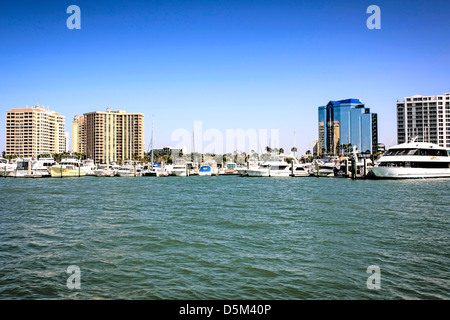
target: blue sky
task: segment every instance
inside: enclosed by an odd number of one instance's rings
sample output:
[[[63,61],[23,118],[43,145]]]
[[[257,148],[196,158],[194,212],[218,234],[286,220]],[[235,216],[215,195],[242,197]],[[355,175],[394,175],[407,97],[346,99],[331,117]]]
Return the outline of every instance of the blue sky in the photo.
[[[450,30],[450,1],[261,1],[62,1],[0,1],[0,112],[0,151],[4,150],[5,112],[11,108],[39,103],[66,116],[66,131],[71,132],[71,122],[75,114],[110,109],[145,113],[146,147],[151,137],[151,117],[155,116],[156,146],[176,145],[170,138],[173,131],[180,128],[191,130],[195,121],[202,121],[204,130],[214,128],[223,132],[227,129],[280,129],[280,147],[292,148],[295,133],[297,147],[303,154],[318,137],[317,120],[317,107],[331,100],[358,98],[373,112],[378,113],[380,142],[391,145],[396,143],[396,101],[415,94],[432,95],[450,92]],[[66,7],[76,3],[81,9],[81,30],[68,30]],[[381,30],[368,30],[366,8],[373,3],[381,8]]]

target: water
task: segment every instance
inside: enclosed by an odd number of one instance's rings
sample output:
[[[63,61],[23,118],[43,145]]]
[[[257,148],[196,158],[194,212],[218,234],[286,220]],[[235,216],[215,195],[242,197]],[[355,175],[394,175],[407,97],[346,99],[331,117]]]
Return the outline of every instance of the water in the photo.
[[[120,178],[0,179],[0,299],[315,299],[450,299],[450,261],[449,244],[450,180],[357,180],[330,178],[245,178],[233,176],[216,177]],[[81,268],[81,290],[70,290],[67,286],[67,268],[72,264]],[[372,265],[380,267],[381,289],[373,290],[367,289],[367,268]]]

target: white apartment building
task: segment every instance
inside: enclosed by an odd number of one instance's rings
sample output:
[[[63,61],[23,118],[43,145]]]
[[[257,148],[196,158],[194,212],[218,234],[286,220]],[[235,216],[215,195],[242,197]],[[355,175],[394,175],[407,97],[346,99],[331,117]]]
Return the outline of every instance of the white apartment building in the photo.
[[[397,140],[398,144],[408,142],[416,136],[418,142],[428,142],[437,144],[443,147],[450,148],[450,93],[446,93],[442,95],[427,96],[417,95],[410,97],[405,97],[403,101],[397,101]]]

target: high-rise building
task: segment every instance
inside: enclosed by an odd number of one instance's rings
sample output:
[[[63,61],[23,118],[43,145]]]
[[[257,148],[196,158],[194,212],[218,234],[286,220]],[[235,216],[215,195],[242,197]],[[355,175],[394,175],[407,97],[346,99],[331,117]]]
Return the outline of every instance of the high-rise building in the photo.
[[[84,116],[81,116],[75,115],[74,119],[72,123],[72,151],[74,152],[81,153],[85,154],[86,152],[85,148],[86,144],[86,122]]]
[[[21,157],[28,157],[37,156],[41,154],[47,154],[62,153],[66,150],[65,127],[65,117],[55,112],[37,105],[34,107],[28,108],[14,108],[6,112],[6,155],[17,155]]]
[[[319,129],[319,137],[318,150],[320,155],[332,153],[336,155],[339,153],[339,146],[351,144],[356,146],[359,151],[372,153],[374,149],[374,145],[378,145],[377,125],[377,114],[370,114],[370,109],[365,107],[359,99],[347,99],[338,101],[330,101],[327,105],[318,107]]]
[[[450,148],[450,93],[446,93],[442,95],[429,96],[415,95],[411,97],[405,97],[403,101],[397,101],[397,141],[399,144],[407,142],[417,137],[416,141],[421,142],[428,142],[440,145],[440,146]]]
[[[144,115],[140,113],[127,113],[124,111],[111,111],[108,107],[106,112],[93,112],[84,114],[85,121],[86,139],[85,148],[87,157],[93,159],[96,163],[109,162],[116,162],[120,160],[130,160],[139,157],[143,157],[145,148],[144,139]]]

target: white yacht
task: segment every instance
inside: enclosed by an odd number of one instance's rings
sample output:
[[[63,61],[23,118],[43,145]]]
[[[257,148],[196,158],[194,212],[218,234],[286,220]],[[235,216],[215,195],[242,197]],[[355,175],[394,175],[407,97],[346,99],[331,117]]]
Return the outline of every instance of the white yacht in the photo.
[[[241,175],[242,176],[247,176],[247,170],[252,169],[256,169],[260,167],[261,163],[259,159],[253,157],[251,158],[250,158],[246,166],[238,166],[236,169],[237,173]]]
[[[177,160],[173,166],[170,174],[174,176],[180,176],[184,177],[189,176],[189,167],[188,163],[184,160],[180,159],[182,160]]]
[[[144,176],[148,176],[165,177],[169,175],[169,172],[168,172],[164,163],[164,162],[160,163],[156,163],[152,165],[151,164],[147,167],[149,168],[144,169]]]
[[[338,159],[334,157],[331,158],[317,159],[313,161],[313,175],[319,177],[332,177],[335,175],[335,171],[340,168],[339,167],[339,163],[340,164]]]
[[[94,175],[94,171],[96,168],[96,166],[94,160],[90,159],[86,159],[81,161],[81,166],[82,170],[84,170],[88,176],[92,176]]]
[[[298,163],[300,164],[296,164],[294,168],[294,174],[293,172],[294,177],[299,177],[310,176],[312,172],[312,163]]]
[[[94,171],[94,175],[98,177],[112,177],[116,175],[116,169],[110,164],[101,164],[97,166],[97,167]]]
[[[117,171],[117,175],[121,177],[140,177],[142,174],[142,166],[138,163],[134,162],[130,160],[126,160],[123,164]]]
[[[13,172],[10,172],[7,176],[12,177],[22,178],[26,176],[31,176],[32,174],[32,162],[31,164],[32,159],[30,158],[17,158],[16,161],[16,166]]]
[[[52,156],[48,155],[49,156],[43,156],[39,157],[35,160],[36,159],[32,159],[31,163],[32,165],[31,170],[33,175],[44,177],[49,177],[51,176],[49,170],[49,168],[56,164],[56,163]]]
[[[402,144],[389,148],[387,152],[376,162],[372,170],[373,176],[380,178],[437,178],[450,177],[450,150],[435,144],[424,142],[416,142],[414,141]]]
[[[252,168],[246,170],[246,175],[250,177],[288,177],[292,175],[291,164],[286,161],[287,158],[291,158],[294,163],[294,166],[297,166],[299,164],[297,159],[292,155],[277,155],[279,156],[274,156],[268,161],[263,162],[258,168]]]
[[[16,168],[17,167],[17,163],[15,160],[10,162],[6,159],[2,158],[0,158],[0,176],[3,177],[11,176]]]

